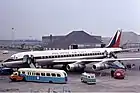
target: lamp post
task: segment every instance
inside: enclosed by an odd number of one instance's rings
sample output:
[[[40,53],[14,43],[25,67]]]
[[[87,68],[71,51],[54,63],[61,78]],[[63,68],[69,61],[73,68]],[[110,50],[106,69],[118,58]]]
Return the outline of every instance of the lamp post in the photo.
[[[31,36],[29,36],[29,40],[33,40],[33,37]]]
[[[15,30],[16,29],[12,28],[12,46],[14,44],[15,34]]]

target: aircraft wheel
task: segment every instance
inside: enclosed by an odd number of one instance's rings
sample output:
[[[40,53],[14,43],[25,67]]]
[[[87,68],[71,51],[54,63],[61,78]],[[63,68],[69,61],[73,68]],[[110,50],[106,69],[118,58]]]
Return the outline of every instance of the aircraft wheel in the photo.
[[[41,68],[44,68],[44,66],[41,66]]]
[[[50,68],[53,68],[53,65],[50,65]]]
[[[53,65],[47,65],[47,68],[53,68]]]
[[[79,71],[83,73],[85,69],[86,68],[83,68]]]
[[[67,65],[63,65],[62,68],[63,70],[67,71],[66,66],[67,68]]]

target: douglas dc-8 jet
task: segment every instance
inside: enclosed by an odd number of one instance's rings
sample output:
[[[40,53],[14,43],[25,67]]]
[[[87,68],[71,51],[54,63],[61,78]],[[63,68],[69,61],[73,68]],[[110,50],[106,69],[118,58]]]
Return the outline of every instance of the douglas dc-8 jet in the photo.
[[[93,70],[100,70],[107,69],[113,67],[117,67],[124,68],[124,66],[118,61],[129,60],[139,60],[140,58],[117,58],[116,53],[121,52],[124,50],[120,48],[119,49],[121,35],[122,31],[121,30],[117,30],[117,31],[110,41],[108,45],[104,48],[97,48],[81,49],[77,49],[59,50],[54,50],[36,51],[22,52],[15,54],[14,54],[9,58],[3,61],[2,66],[7,67],[13,68],[30,67],[35,67],[38,65],[42,67],[45,66],[49,67],[53,67],[55,65],[63,65],[63,69],[64,68],[69,71],[71,70],[80,69],[84,69],[86,66],[86,64],[94,62],[93,67],[92,65]],[[117,61],[119,62],[116,62]],[[117,63],[114,63],[115,62]]]

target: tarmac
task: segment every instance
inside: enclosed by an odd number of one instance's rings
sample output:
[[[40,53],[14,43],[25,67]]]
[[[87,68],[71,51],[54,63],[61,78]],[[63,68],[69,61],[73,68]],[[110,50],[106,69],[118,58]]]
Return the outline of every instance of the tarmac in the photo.
[[[79,72],[68,72],[68,80],[67,84],[58,84],[46,83],[28,82],[11,82],[9,78],[9,76],[0,76],[0,92],[30,92],[35,93],[39,92],[52,93],[84,93],[91,92],[89,93],[102,92],[117,92],[115,93],[122,92],[127,92],[125,93],[132,92],[140,92],[140,81],[139,76],[140,78],[140,72],[138,68],[140,64],[140,61],[124,61],[124,64],[130,63],[135,65],[137,66],[131,69],[126,71],[126,75],[125,79],[121,80],[115,79],[110,76],[110,70],[104,70],[99,72],[103,73],[99,76],[96,76],[97,82],[95,85],[87,85],[86,83],[82,83],[80,80],[81,73]],[[118,58],[131,57],[140,57],[140,53],[138,52],[136,53],[126,53],[118,54]],[[0,54],[0,60],[2,60],[7,57],[8,57],[14,53],[16,52],[14,51],[13,51],[8,54]],[[88,64],[86,70],[85,68],[85,72],[90,72],[92,71],[91,67],[93,63],[89,63],[91,64]],[[47,92],[50,91],[52,92]]]

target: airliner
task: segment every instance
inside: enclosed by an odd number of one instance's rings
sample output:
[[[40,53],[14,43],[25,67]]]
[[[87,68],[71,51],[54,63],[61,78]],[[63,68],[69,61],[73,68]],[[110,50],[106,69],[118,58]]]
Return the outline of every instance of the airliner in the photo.
[[[85,65],[88,64],[92,62],[95,62],[92,67],[94,71],[95,70],[100,70],[109,68],[113,65],[114,67],[114,64],[113,62],[117,61],[130,60],[139,60],[140,58],[117,58],[116,53],[121,52],[124,50],[120,48],[119,49],[121,35],[122,31],[123,30],[117,30],[117,31],[110,41],[108,45],[104,48],[98,48],[80,49],[76,49],[58,50],[54,50],[36,51],[22,52],[14,54],[9,58],[3,61],[2,66],[12,68],[30,67],[35,67],[39,66],[43,68],[45,66],[49,68],[54,66],[55,65],[63,65],[63,69],[64,68],[69,71],[77,69],[83,69],[87,66]],[[119,64],[119,66],[120,67],[124,68],[125,67]],[[116,63],[115,65],[117,65],[118,66]]]

